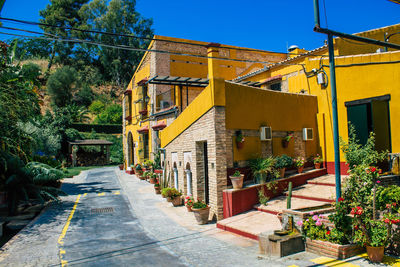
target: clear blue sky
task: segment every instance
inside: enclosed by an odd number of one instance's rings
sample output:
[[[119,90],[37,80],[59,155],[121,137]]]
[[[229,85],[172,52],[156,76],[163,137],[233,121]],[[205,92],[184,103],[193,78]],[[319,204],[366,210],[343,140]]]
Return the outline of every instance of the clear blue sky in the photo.
[[[253,0],[249,1],[237,0],[204,0],[200,1],[188,0],[137,0],[137,11],[145,17],[153,17],[155,34],[168,36],[254,48],[276,51],[286,51],[286,47],[295,44],[302,48],[313,49],[323,44],[326,35],[313,32],[313,0]],[[354,33],[398,23],[400,23],[400,5],[384,0],[325,0],[329,28],[348,33]],[[39,10],[44,9],[50,0],[6,0],[1,16],[35,21],[39,21]],[[323,0],[321,0],[321,23],[325,27],[325,20],[323,8]],[[1,34],[0,39],[7,39]]]

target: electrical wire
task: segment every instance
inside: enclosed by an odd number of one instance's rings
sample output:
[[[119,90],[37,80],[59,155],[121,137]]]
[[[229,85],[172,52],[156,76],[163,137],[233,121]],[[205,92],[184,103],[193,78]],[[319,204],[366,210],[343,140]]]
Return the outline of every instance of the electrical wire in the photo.
[[[23,20],[8,18],[0,17],[0,20],[25,24],[31,25],[48,27],[57,28],[82,32],[87,33],[91,33],[108,35],[112,36],[132,38],[145,40],[152,41],[157,41],[171,43],[182,44],[194,46],[205,47],[205,48],[209,47],[209,44],[203,44],[180,41],[168,40],[158,38],[142,37],[133,35],[117,33],[107,32],[95,30],[85,30],[72,27],[69,27],[36,22]],[[221,45],[220,48],[237,50],[244,51],[250,51],[262,53],[287,54],[287,52],[276,52],[268,51],[257,49],[244,48],[236,47],[230,47],[225,45]],[[293,55],[303,55],[300,53],[290,53]],[[310,54],[311,57],[315,55]],[[318,54],[314,56],[319,56]]]
[[[100,46],[125,50],[144,52],[150,52],[166,54],[186,56],[209,59],[207,58],[229,61],[253,63],[259,63],[267,65],[275,64],[276,62],[249,60],[234,59],[218,57],[211,57],[199,55],[183,53],[167,51],[165,50],[158,50],[152,49],[136,48],[128,46],[122,45],[112,45],[101,43],[95,42],[79,39],[73,39],[51,38],[47,37],[31,36],[2,32],[0,34],[20,37],[25,38],[40,39],[45,40],[62,42],[79,43],[83,43],[87,44]],[[287,65],[303,65],[299,64],[281,63]],[[4,28],[1,25],[0,28]],[[40,34],[42,33],[34,32]]]
[[[323,0],[324,14],[325,18],[326,28],[329,28],[328,23],[327,12],[326,7],[325,0]]]

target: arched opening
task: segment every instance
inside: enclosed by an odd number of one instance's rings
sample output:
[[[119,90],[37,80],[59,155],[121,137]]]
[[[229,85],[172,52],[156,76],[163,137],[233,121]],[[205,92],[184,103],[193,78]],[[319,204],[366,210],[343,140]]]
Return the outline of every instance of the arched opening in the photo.
[[[192,196],[192,173],[190,168],[190,164],[191,163],[187,162],[185,167],[186,179],[186,186],[187,194],[188,196]]]
[[[177,163],[175,161],[173,164],[173,169],[172,169],[174,180],[174,187],[178,190],[179,190],[178,173]]]
[[[128,160],[127,162],[128,166],[134,165],[134,145],[135,147],[133,140],[132,134],[130,131],[128,134]]]

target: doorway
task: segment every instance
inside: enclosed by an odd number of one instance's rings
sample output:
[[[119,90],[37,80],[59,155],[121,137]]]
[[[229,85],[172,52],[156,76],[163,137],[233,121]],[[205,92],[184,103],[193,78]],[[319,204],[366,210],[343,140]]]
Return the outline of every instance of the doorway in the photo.
[[[134,165],[134,144],[132,134],[130,131],[128,134],[128,163],[127,161],[128,166]]]
[[[208,204],[209,204],[209,181],[208,158],[208,151],[207,142],[201,141],[196,143],[196,188],[197,198],[198,198],[204,201]]]
[[[384,151],[386,150],[391,151],[391,141],[390,118],[389,105],[390,95],[383,96],[346,102],[348,123],[352,124],[354,126],[357,138],[360,144],[365,145],[371,132],[375,132],[375,147],[377,151]]]

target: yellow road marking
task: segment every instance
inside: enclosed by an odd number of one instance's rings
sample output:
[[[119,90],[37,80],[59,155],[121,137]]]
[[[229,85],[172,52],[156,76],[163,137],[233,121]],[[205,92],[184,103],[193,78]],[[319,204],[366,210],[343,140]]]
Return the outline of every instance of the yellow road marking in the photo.
[[[85,193],[84,192],[83,197],[88,195],[86,194],[88,193]]]
[[[120,191],[116,191],[115,193],[114,191],[114,195],[119,195],[120,193]]]
[[[98,193],[98,196],[104,196],[105,195],[104,191],[103,193]]]
[[[290,267],[300,267],[297,265],[289,265],[291,266],[287,266]]]
[[[320,257],[318,258],[312,259],[311,261],[318,264],[326,266],[345,267],[359,267],[359,265],[355,265],[351,263],[345,261],[339,260],[333,259],[335,258],[324,257]]]
[[[81,196],[81,194],[80,193],[77,197],[77,198],[69,216],[66,223],[58,240],[58,242],[61,246],[62,245],[64,244],[63,240],[65,236],[67,231],[70,224],[70,222],[75,212],[76,208]]]
[[[383,263],[387,265],[398,267],[400,267],[400,259],[395,258],[388,256],[385,255],[382,262]],[[368,259],[368,257],[367,253],[362,253],[364,254],[356,255],[363,258]]]

